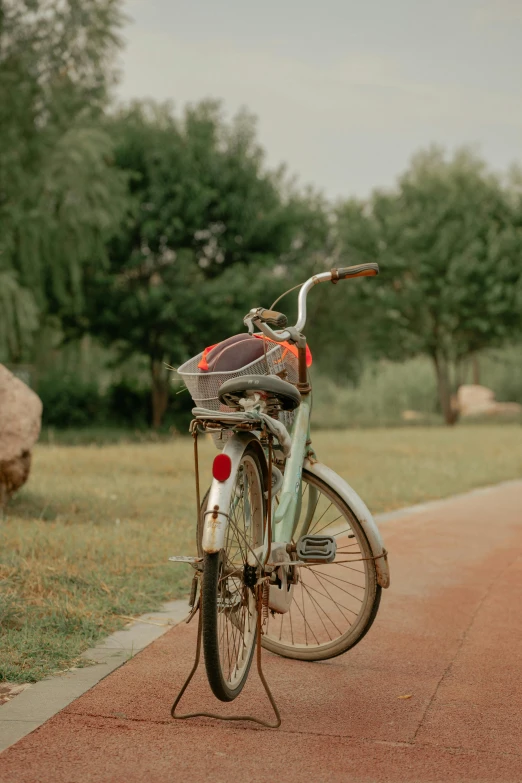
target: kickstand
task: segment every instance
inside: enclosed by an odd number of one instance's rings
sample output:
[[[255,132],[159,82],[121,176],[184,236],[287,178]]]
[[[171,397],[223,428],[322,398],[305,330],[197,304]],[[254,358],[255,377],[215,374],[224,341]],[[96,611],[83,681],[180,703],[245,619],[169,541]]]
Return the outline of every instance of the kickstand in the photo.
[[[258,673],[276,718],[276,722],[272,723],[250,716],[226,716],[204,712],[181,714],[176,714],[176,709],[193,677],[198,667],[201,653],[202,625],[202,612],[201,605],[199,608],[198,629],[196,647],[196,653],[193,667],[172,706],[170,715],[175,719],[187,719],[197,717],[206,717],[226,721],[251,721],[268,728],[278,728],[281,724],[280,713],[262,670],[261,653],[262,613],[262,586],[257,586],[257,634],[256,645],[257,667]]]

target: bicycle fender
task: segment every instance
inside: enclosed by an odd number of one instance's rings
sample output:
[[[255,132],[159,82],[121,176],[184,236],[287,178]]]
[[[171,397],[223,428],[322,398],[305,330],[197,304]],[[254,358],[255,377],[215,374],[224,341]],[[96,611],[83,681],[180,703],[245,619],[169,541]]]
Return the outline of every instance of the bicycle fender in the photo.
[[[390,584],[390,574],[386,551],[379,531],[371,513],[364,502],[350,485],[330,468],[323,464],[314,460],[306,459],[303,465],[307,470],[329,485],[349,507],[360,523],[367,537],[375,562],[377,581],[381,587],[388,588]]]
[[[224,548],[228,522],[228,514],[235,485],[237,472],[240,462],[245,450],[249,444],[253,444],[258,452],[263,472],[264,485],[266,486],[268,473],[265,456],[261,445],[257,437],[252,432],[235,432],[226,443],[222,452],[230,457],[232,464],[230,476],[225,482],[213,479],[206,508],[203,528],[202,545],[203,551],[210,554],[217,552]]]

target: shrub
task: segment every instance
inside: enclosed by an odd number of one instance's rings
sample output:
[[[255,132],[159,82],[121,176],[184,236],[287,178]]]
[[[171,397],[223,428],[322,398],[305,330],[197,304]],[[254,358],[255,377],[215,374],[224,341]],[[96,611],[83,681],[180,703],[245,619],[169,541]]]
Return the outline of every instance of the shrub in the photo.
[[[37,391],[43,403],[43,411],[42,422],[44,426],[54,426],[60,428],[88,426],[101,423],[106,419],[106,403],[95,381],[85,382],[74,375],[59,375],[53,373],[42,378],[38,384]]]
[[[86,382],[73,375],[59,375],[55,373],[44,377],[38,385],[37,391],[43,402],[43,412],[42,423],[44,427],[53,427],[61,430],[71,428],[92,428],[108,426],[138,430],[144,430],[151,426],[151,392],[147,386],[128,380],[122,380],[109,386],[103,395],[95,382]],[[166,431],[174,427],[182,432],[186,431],[190,422],[193,403],[187,391],[176,395],[177,388],[173,387],[170,394],[169,404],[161,430]]]
[[[136,428],[143,428],[148,426],[151,420],[151,404],[150,399],[151,395],[149,389],[126,380],[123,380],[109,387],[106,393],[107,409],[107,419],[114,424]]]

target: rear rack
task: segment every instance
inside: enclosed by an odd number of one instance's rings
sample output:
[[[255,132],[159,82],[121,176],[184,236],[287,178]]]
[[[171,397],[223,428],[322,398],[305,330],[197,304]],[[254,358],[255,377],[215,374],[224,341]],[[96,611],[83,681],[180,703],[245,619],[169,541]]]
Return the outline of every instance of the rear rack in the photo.
[[[191,430],[192,435],[200,427],[207,431],[228,430],[238,430],[259,431],[266,428],[278,441],[281,449],[286,459],[290,456],[292,443],[290,435],[284,424],[272,417],[259,411],[242,411],[226,412],[200,408],[194,408],[192,412],[195,417],[191,424]]]

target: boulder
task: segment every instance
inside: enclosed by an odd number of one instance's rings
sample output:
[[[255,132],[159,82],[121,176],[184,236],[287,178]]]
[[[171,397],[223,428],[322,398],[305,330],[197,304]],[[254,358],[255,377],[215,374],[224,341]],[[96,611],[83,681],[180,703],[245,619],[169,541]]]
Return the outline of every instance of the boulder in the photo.
[[[462,417],[471,416],[506,415],[516,415],[522,412],[522,406],[514,402],[500,402],[496,401],[494,391],[488,388],[480,385],[463,385],[459,387],[457,394],[457,405]]]
[[[0,364],[0,508],[4,504],[11,494],[24,484],[29,475],[31,462],[31,450],[39,436],[41,424],[42,404],[36,393],[14,375],[4,366]]]
[[[415,410],[408,409],[401,412],[401,418],[405,421],[422,421],[425,417],[423,413]]]

